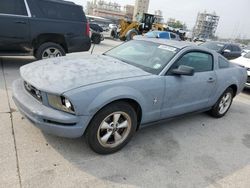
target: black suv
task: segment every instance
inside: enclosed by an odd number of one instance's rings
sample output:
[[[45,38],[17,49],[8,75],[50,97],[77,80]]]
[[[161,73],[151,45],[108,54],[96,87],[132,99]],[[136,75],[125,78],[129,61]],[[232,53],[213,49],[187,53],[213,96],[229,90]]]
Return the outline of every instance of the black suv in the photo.
[[[60,0],[0,0],[0,56],[6,55],[33,55],[38,59],[44,59],[52,57],[63,56],[67,53],[76,52],[87,51],[90,49],[91,43],[89,35],[89,25],[88,23],[82,7],[71,2]]]
[[[229,60],[237,58],[241,56],[242,50],[239,46],[240,45],[230,43],[226,43],[220,42],[210,41],[212,42],[206,42],[201,44],[200,46],[206,47],[206,48],[217,51],[219,53]]]

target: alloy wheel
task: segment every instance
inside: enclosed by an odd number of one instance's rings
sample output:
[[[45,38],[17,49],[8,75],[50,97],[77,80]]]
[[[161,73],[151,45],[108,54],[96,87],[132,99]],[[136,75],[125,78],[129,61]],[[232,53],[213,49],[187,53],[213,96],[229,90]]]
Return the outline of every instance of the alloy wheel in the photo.
[[[130,132],[132,123],[131,120],[131,119],[127,113],[123,112],[114,112],[105,118],[100,125],[97,133],[97,137],[99,142],[103,147],[108,148],[113,148],[118,146],[126,140]]]

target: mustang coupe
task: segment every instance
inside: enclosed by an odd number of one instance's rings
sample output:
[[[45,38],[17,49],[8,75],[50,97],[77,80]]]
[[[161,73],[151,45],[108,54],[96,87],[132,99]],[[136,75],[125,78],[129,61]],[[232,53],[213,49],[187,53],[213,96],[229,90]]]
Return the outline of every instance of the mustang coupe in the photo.
[[[170,118],[189,113],[207,111],[213,116],[217,118],[223,117],[229,109],[235,96],[241,92],[247,79],[247,72],[245,68],[232,64],[216,52],[188,43],[161,39],[143,38],[127,42],[101,55],[91,55],[57,58],[39,61],[20,67],[21,78],[13,83],[13,99],[19,110],[23,114],[40,129],[48,133],[63,137],[74,138],[84,136],[90,147],[97,153],[106,154],[116,152],[126,145],[137,130],[144,126]]]

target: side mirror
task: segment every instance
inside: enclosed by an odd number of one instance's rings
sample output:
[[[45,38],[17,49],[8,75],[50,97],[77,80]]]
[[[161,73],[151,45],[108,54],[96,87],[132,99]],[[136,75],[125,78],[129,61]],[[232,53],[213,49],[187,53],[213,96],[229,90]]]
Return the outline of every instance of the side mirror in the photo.
[[[171,72],[176,75],[180,75],[193,76],[194,74],[194,68],[189,66],[181,65],[176,69],[173,69]]]
[[[228,49],[226,49],[222,52],[225,53],[230,53],[232,51]]]

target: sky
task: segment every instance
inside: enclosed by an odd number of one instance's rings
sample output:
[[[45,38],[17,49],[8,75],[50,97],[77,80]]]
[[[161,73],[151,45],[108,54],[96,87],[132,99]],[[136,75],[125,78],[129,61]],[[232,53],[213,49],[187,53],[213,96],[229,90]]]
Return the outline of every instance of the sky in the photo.
[[[242,38],[246,38],[250,39],[250,0],[150,0],[149,13],[154,13],[155,10],[159,10],[163,11],[163,15],[166,22],[168,18],[175,18],[183,22],[185,22],[188,27],[188,29],[192,29],[195,23],[198,11],[202,12],[206,10],[207,12],[211,13],[215,12],[220,18],[218,27],[216,33],[219,37],[228,38],[235,38],[237,37]],[[116,2],[122,5],[131,4],[132,6],[135,2],[135,0],[105,0],[110,2]],[[88,0],[70,0],[85,7]]]

